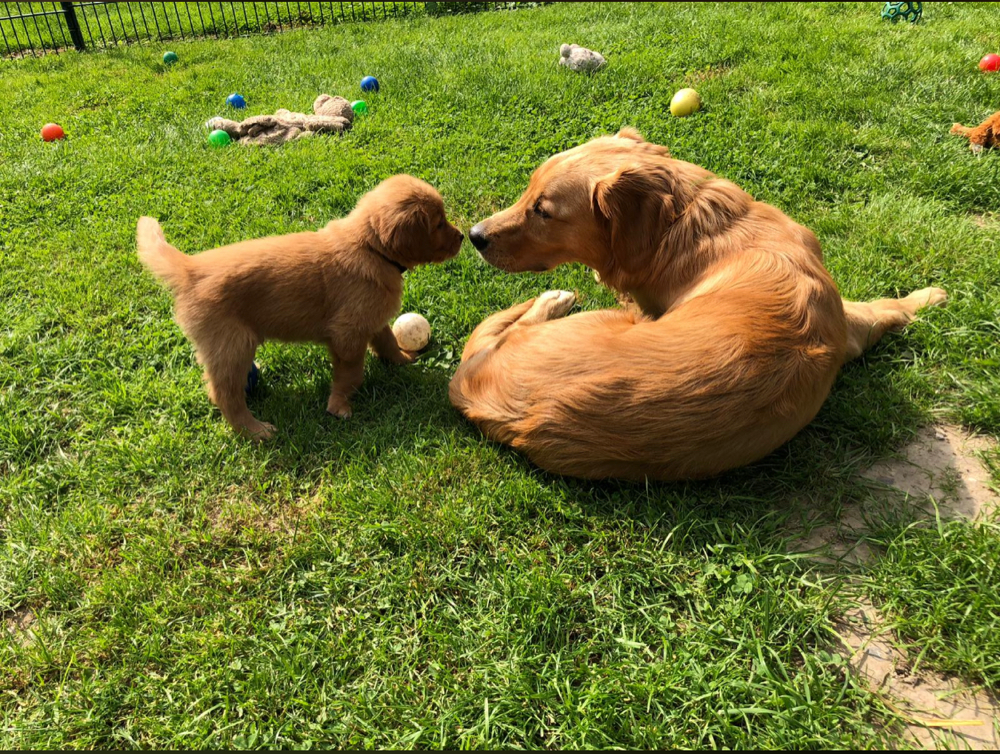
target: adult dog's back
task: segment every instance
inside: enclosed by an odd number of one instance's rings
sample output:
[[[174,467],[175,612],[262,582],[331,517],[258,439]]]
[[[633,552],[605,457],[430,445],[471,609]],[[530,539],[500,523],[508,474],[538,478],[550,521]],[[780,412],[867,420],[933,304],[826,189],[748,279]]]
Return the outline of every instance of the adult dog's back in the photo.
[[[676,479],[709,476],[763,457],[795,435],[819,411],[844,360],[857,355],[889,329],[908,323],[919,305],[944,301],[944,292],[930,288],[909,297],[862,304],[843,302],[823,264],[816,236],[772,207],[755,201],[737,186],[691,164],[671,159],[665,150],[627,130],[555,156],[536,171],[524,196],[513,206],[478,225],[469,237],[489,262],[509,271],[549,269],[563,262],[580,261],[594,268],[605,283],[632,296],[642,311],[602,311],[561,318],[572,302],[570,294],[549,294],[486,319],[471,337],[449,391],[454,405],[493,438],[521,450],[544,469],[573,476]]]

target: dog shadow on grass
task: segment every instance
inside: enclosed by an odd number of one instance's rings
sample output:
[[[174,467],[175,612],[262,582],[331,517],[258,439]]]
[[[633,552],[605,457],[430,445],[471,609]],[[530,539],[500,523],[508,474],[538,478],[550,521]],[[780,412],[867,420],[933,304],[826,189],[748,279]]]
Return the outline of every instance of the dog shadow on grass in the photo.
[[[789,442],[760,461],[709,480],[673,483],[596,482],[561,478],[533,470],[591,512],[611,518],[634,517],[670,529],[685,521],[705,524],[723,520],[784,533],[788,552],[817,552],[818,556],[859,563],[869,555],[868,535],[877,529],[898,529],[933,516],[975,518],[990,508],[989,474],[975,456],[988,448],[989,442],[954,427],[928,424],[927,415],[916,405],[900,374],[905,366],[894,359],[877,357],[847,365],[817,417]],[[699,526],[707,531],[705,544],[711,544],[714,526]],[[519,460],[524,468],[534,468],[525,460]]]
[[[289,378],[289,367],[280,364],[273,368],[264,366],[260,385],[248,399],[249,409],[260,419],[274,424],[278,428],[275,437],[259,446],[258,452],[275,455],[285,463],[308,473],[318,467],[325,468],[346,456],[362,456],[370,465],[377,465],[384,454],[414,447],[416,438],[430,428],[453,427],[462,423],[446,398],[450,372],[425,362],[404,366],[390,365],[369,357],[364,381],[351,400],[353,415],[345,420],[325,412],[332,372],[328,364],[318,361],[305,378]]]
[[[887,518],[903,525],[927,515],[929,494],[946,505],[945,514],[974,518],[983,506],[988,476],[977,463],[974,471],[965,449],[969,442],[959,429],[928,426],[926,416],[914,402],[900,373],[905,367],[889,345],[881,354],[846,366],[817,417],[791,441],[757,463],[702,481],[675,483],[577,480],[544,473],[515,451],[487,440],[451,406],[446,393],[455,365],[435,362],[433,352],[416,364],[399,368],[371,359],[364,382],[352,401],[354,415],[345,421],[324,413],[330,378],[330,368],[318,359],[305,379],[289,379],[290,366],[278,364],[273,385],[269,387],[266,370],[261,389],[248,403],[256,416],[278,426],[278,435],[259,452],[274,454],[283,465],[308,473],[358,459],[373,471],[397,453],[421,454],[421,448],[456,435],[493,449],[487,456],[535,478],[544,489],[572,500],[591,513],[612,518],[633,516],[669,527],[692,517],[703,523],[732,518],[750,526],[778,527],[789,534],[789,549],[798,551],[830,547],[838,557],[847,554],[849,542],[860,543],[859,559],[865,556],[865,532],[873,529],[871,518]],[[923,442],[921,456],[914,462],[907,450],[912,442]],[[928,475],[930,487],[913,480],[921,474]],[[946,439],[927,445],[926,438],[939,435]],[[918,464],[907,476],[902,466]],[[466,442],[460,453],[472,452]],[[903,458],[891,458],[903,448]]]

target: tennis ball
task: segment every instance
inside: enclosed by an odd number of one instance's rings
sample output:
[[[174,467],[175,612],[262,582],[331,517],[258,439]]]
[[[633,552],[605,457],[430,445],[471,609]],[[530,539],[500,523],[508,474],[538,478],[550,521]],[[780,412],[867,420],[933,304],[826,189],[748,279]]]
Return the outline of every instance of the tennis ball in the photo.
[[[694,113],[701,109],[702,103],[701,97],[694,89],[688,88],[684,88],[675,93],[671,101],[670,106],[671,114],[677,117],[685,117]]]
[[[431,330],[429,323],[423,316],[417,313],[406,313],[399,317],[392,326],[392,330],[401,349],[408,351],[419,351],[426,347],[430,340]]]

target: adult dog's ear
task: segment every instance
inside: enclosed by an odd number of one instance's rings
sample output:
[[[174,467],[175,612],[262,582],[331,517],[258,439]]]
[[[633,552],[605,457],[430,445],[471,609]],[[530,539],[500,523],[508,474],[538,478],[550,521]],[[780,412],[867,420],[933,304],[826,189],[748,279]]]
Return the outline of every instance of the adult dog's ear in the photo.
[[[615,138],[631,141],[650,154],[666,157],[671,157],[667,147],[647,142],[637,130],[631,127],[624,127],[615,134]]]
[[[624,127],[615,134],[616,138],[627,139],[640,143],[646,142],[645,140],[637,130],[631,127]]]
[[[612,269],[601,275],[611,281],[624,278],[638,279],[651,272],[658,266],[656,256],[667,232],[677,215],[678,205],[675,195],[676,179],[668,165],[646,165],[633,164],[624,166],[597,181],[592,191],[592,207],[599,222],[605,229],[611,254]]]
[[[375,213],[371,222],[381,248],[381,252],[390,258],[407,266],[407,262],[424,261],[412,258],[426,249],[431,231],[429,214],[424,206],[418,202],[409,202],[390,208],[386,207]]]

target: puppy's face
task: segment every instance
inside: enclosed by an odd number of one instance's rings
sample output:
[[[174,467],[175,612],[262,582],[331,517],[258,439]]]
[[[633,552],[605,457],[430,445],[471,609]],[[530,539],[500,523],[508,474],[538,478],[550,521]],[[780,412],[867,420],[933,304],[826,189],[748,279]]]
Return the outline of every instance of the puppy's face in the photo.
[[[463,233],[448,221],[441,196],[431,185],[410,176],[398,175],[384,181],[362,199],[357,209],[366,214],[382,253],[389,258],[407,268],[429,263],[440,263],[455,256],[461,247]]]
[[[470,240],[486,261],[507,272],[544,271],[566,262],[581,262],[597,269],[603,268],[610,251],[608,203],[601,200],[626,167],[640,164],[649,156],[665,156],[668,150],[646,142],[634,131],[626,129],[613,137],[602,137],[552,157],[535,171],[524,194],[514,205],[477,224],[469,233]]]

